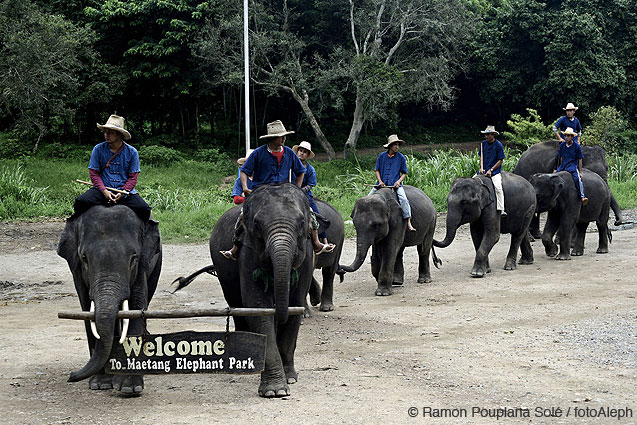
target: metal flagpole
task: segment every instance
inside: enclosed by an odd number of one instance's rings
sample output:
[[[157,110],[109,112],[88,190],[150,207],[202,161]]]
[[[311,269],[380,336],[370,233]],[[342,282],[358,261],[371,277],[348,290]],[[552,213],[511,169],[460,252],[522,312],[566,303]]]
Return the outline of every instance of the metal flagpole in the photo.
[[[249,87],[249,56],[248,33],[248,0],[244,0],[244,72],[244,85],[245,121],[245,141],[246,157],[248,151],[250,148],[250,110]]]

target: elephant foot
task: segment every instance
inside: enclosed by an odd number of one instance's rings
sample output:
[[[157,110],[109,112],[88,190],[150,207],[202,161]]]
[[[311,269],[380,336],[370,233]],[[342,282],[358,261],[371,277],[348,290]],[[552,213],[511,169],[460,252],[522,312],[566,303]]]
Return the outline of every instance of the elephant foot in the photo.
[[[391,285],[396,286],[401,286],[405,283],[401,281],[395,281],[391,283],[393,284]]]
[[[573,256],[582,256],[583,254],[583,250],[575,249],[573,249],[570,255]]]
[[[609,253],[609,251],[607,247],[605,248],[599,247],[596,252],[596,253],[600,254],[604,254]]]
[[[317,306],[320,302],[320,298],[318,295],[314,294],[313,295],[313,291],[310,291],[310,302],[312,306]]]
[[[534,259],[532,258],[527,258],[521,257],[519,261],[518,260],[518,264],[523,265],[530,265],[534,263]]]
[[[333,311],[334,310],[334,306],[332,302],[331,301],[329,302],[325,302],[321,303],[320,307],[320,311],[325,312]]]
[[[570,254],[566,253],[566,254],[559,253],[561,254],[556,255],[555,258],[557,260],[570,260],[571,258]]]
[[[515,259],[511,260],[512,259],[507,259],[507,260],[504,267],[505,270],[516,270],[517,268],[516,262]]]
[[[266,398],[283,397],[290,395],[290,391],[289,387],[287,383],[274,383],[262,382],[259,387],[258,392],[259,396]]]
[[[112,383],[113,379],[113,375],[107,374],[97,374],[89,377],[89,388],[92,390],[108,390],[114,388]]]
[[[375,295],[380,296],[388,296],[393,294],[393,291],[391,287],[388,288],[379,286],[376,290],[375,293]]]
[[[143,376],[141,375],[117,375],[113,377],[113,388],[126,394],[139,394],[143,391],[144,387]]]
[[[484,277],[485,273],[483,269],[475,268],[471,270],[471,276],[476,278],[480,278]]]
[[[425,276],[423,277],[419,277],[418,281],[416,282],[421,283],[430,283],[432,282],[432,278],[429,276]]]
[[[545,246],[545,252],[548,257],[555,257],[558,253],[557,247],[552,247],[546,248]]]
[[[288,368],[284,367],[285,374],[286,376],[286,380],[288,384],[295,384],[298,380],[298,374],[293,367]]]
[[[537,239],[538,240],[542,238],[542,231],[541,233],[538,229],[537,231],[531,231],[530,234],[533,239]]]
[[[311,318],[312,316],[311,308],[309,306],[305,306],[303,317],[306,318]]]

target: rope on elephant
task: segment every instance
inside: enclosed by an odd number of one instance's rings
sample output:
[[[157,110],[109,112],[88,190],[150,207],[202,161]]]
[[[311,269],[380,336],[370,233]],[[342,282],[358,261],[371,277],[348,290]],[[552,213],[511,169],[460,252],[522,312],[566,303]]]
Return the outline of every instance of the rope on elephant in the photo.
[[[263,269],[259,267],[254,270],[252,276],[255,281],[263,281],[265,286],[264,292],[267,292],[271,281],[272,283],[274,279],[273,275],[267,272]],[[295,286],[299,279],[299,274],[296,269],[292,269],[290,275],[290,285],[291,287]]]

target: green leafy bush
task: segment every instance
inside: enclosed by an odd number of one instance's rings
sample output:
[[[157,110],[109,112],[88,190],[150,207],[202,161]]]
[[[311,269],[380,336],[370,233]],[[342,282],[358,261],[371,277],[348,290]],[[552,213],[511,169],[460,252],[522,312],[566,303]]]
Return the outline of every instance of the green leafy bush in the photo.
[[[46,188],[35,188],[33,180],[27,178],[21,166],[11,168],[5,167],[0,168],[0,219],[11,219],[20,217],[28,207],[37,205],[47,201],[45,194]]]
[[[635,180],[637,179],[637,154],[631,154],[619,155],[617,153],[608,156],[609,170],[609,179],[619,182],[625,182]]]
[[[530,116],[524,117],[518,114],[512,114],[511,119],[507,121],[508,126],[513,130],[510,132],[504,131],[502,135],[512,142],[527,147],[539,142],[551,139],[553,137],[552,126],[543,123],[539,114],[535,109],[527,108],[526,109]]]
[[[621,145],[621,133],[627,128],[627,124],[619,111],[612,106],[602,106],[596,111],[590,114],[591,122],[583,131],[581,143],[588,145],[598,145],[602,147],[609,153],[617,152]]]
[[[37,157],[42,158],[49,159],[53,158],[58,159],[70,159],[82,161],[88,163],[92,151],[92,147],[73,145],[66,143],[55,142],[43,145],[38,150]]]
[[[19,136],[12,132],[7,132],[5,133],[0,133],[0,158],[11,159],[18,158],[22,156],[26,156],[30,154],[30,148],[25,142],[21,143]]]
[[[183,160],[183,156],[177,150],[167,147],[155,145],[149,146],[142,146],[139,150],[140,161],[142,165],[167,166]]]

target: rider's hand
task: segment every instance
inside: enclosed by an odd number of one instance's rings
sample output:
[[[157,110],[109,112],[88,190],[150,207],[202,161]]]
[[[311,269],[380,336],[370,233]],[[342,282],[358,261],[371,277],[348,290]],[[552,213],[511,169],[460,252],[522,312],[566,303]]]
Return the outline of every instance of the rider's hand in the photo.
[[[378,186],[380,188],[381,188],[385,187],[385,183],[381,181],[379,181]]]
[[[107,189],[103,189],[102,193],[110,204],[116,202],[117,199],[113,193]]]
[[[246,197],[252,193],[252,190],[250,189],[245,188],[244,187],[243,192]]]
[[[398,189],[400,187],[400,183],[398,181],[394,183],[393,187],[396,189]]]

